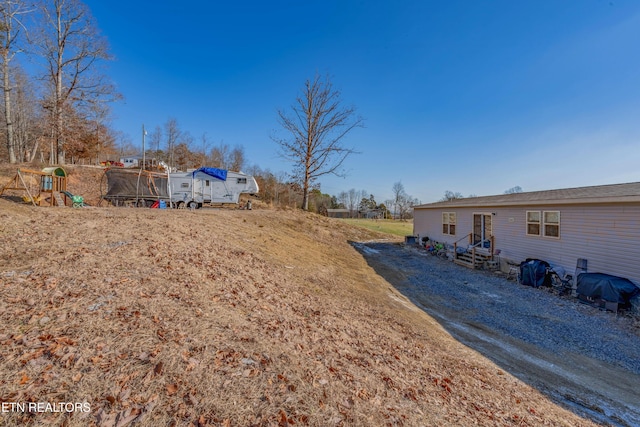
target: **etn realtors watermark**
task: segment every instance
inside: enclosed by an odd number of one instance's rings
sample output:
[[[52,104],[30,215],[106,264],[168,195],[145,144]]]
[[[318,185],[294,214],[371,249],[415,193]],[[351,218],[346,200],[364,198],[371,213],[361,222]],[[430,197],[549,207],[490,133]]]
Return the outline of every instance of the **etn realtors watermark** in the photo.
[[[0,402],[0,413],[64,413],[87,412],[91,411],[90,402]]]

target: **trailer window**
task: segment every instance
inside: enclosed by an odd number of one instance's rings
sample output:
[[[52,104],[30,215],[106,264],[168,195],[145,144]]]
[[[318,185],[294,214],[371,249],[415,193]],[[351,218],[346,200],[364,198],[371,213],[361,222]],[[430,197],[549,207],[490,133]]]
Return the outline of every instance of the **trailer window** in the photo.
[[[189,188],[189,184],[188,182],[185,182],[181,183],[181,188]]]
[[[247,183],[247,179],[245,178],[237,178],[237,183],[240,184],[245,184]]]
[[[208,180],[205,181],[205,186],[208,187],[210,186],[210,181]]]

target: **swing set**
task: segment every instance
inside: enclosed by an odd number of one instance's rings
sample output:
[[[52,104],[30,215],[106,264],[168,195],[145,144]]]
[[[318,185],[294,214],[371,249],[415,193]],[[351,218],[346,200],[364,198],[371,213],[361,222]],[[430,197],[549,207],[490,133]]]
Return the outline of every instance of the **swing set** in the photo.
[[[0,190],[0,197],[7,190],[14,190],[24,192],[22,198],[25,203],[31,203],[35,206],[66,206],[68,194],[67,190],[67,174],[63,168],[59,167],[48,167],[39,171],[27,169],[18,169],[16,175],[5,185]]]

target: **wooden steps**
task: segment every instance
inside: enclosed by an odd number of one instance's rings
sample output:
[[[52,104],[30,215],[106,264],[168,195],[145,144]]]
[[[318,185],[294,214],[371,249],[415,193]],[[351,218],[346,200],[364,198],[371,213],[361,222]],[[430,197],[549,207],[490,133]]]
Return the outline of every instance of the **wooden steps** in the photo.
[[[469,268],[474,269],[478,269],[483,267],[485,262],[491,260],[491,256],[489,251],[478,248],[474,252],[457,253],[453,263]]]
[[[465,251],[461,253],[458,252],[458,243],[464,239],[464,237],[453,244],[454,250],[454,262],[458,265],[473,269],[476,269],[485,267],[487,261],[494,261],[493,256],[493,249],[495,245],[494,239],[492,235],[487,239],[482,240],[482,244],[478,244],[472,247],[472,242],[474,242],[474,234],[470,233],[467,237],[469,245],[464,247]],[[496,268],[497,263],[493,263],[493,265],[487,265],[488,268]],[[481,247],[485,245],[490,247]]]

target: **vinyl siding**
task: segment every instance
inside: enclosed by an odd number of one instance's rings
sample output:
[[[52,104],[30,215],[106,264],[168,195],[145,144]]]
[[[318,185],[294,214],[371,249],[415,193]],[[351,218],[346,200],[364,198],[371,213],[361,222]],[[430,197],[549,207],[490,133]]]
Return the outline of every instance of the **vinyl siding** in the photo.
[[[496,248],[501,250],[501,258],[519,262],[529,258],[536,258],[564,267],[567,273],[574,274],[578,257],[588,259],[588,271],[599,272],[628,278],[640,285],[640,204],[584,205],[549,205],[490,208],[489,212],[496,213],[492,217],[492,225]],[[461,208],[433,209],[415,209],[414,214],[414,232],[422,237],[426,235],[436,240],[451,243],[462,238],[472,231],[472,223],[473,213],[488,212],[480,207],[470,208]],[[560,212],[560,238],[526,235],[526,214],[527,210]],[[456,236],[447,236],[442,234],[441,215],[443,211],[456,212],[457,216]],[[466,245],[466,239],[461,242]]]
[[[464,237],[468,234],[471,226],[471,218],[459,214],[460,209],[450,209],[446,210],[420,210],[421,216],[416,216],[414,211],[414,234],[421,238],[426,237],[439,242],[445,242],[451,244]],[[442,212],[456,212],[456,231],[454,235],[442,234]],[[466,239],[464,243],[466,246]]]

